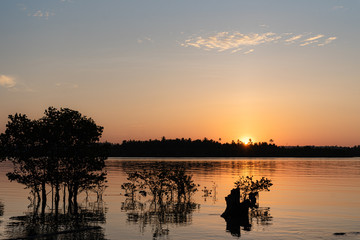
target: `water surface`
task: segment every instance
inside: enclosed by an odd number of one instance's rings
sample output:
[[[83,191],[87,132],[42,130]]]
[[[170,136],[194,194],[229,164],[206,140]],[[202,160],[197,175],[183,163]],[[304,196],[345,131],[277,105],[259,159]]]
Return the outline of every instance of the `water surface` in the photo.
[[[98,238],[107,239],[238,239],[305,239],[360,239],[360,181],[360,158],[345,159],[253,158],[249,159],[245,158],[188,158],[184,159],[174,158],[130,158],[112,158],[106,161],[108,176],[108,186],[103,197],[105,221],[98,222],[103,232]],[[121,184],[126,182],[127,173],[140,169],[145,169],[159,164],[168,166],[170,171],[174,166],[179,165],[185,166],[188,172],[193,175],[193,179],[199,186],[199,190],[192,198],[192,205],[182,206],[167,206],[172,209],[171,214],[163,215],[152,212],[146,212],[146,208],[151,208],[150,202],[144,202],[143,209],[133,206],[121,190]],[[240,235],[235,236],[226,230],[226,221],[219,216],[225,209],[225,198],[229,193],[239,176],[252,176],[256,179],[266,177],[273,180],[273,185],[270,192],[260,192],[260,209],[266,211],[266,216],[253,216],[251,229],[240,229]],[[8,181],[5,174],[11,169],[11,163],[1,163],[0,178],[0,239],[14,238],[16,229],[11,227],[14,222],[14,217],[21,216],[27,213],[29,203],[28,196],[28,189],[24,189],[22,185]],[[203,191],[205,187],[213,192],[207,196]],[[90,195],[90,202],[96,200],[95,195]],[[84,195],[81,202],[86,205]],[[334,233],[340,233],[346,235],[334,235]],[[184,212],[173,211],[175,208]],[[61,236],[53,239],[62,239]],[[141,203],[140,199],[135,200]]]

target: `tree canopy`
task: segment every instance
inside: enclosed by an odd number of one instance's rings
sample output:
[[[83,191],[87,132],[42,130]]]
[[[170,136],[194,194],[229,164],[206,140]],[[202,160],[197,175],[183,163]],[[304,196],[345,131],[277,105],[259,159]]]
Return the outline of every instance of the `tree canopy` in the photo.
[[[250,196],[261,191],[270,191],[270,187],[273,185],[271,179],[270,179],[263,177],[259,180],[253,180],[253,176],[242,176],[233,184],[235,185],[235,189],[239,189],[242,195],[242,199],[245,200]]]
[[[80,112],[66,108],[59,108],[50,107],[44,111],[44,117],[37,120],[31,120],[24,114],[20,114],[10,115],[5,132],[0,135],[0,142],[3,148],[2,159],[6,158],[13,162],[14,166],[14,171],[7,174],[8,178],[12,181],[17,181],[25,185],[33,190],[36,195],[40,198],[39,192],[42,192],[43,209],[46,204],[46,185],[50,185],[55,188],[55,202],[56,208],[59,201],[59,192],[61,187],[68,190],[69,198],[69,207],[76,205],[78,190],[85,189],[94,188],[100,185],[104,184],[106,178],[105,165],[104,161],[107,155],[106,146],[98,144],[103,131],[103,127],[96,125],[93,119],[83,116]]]

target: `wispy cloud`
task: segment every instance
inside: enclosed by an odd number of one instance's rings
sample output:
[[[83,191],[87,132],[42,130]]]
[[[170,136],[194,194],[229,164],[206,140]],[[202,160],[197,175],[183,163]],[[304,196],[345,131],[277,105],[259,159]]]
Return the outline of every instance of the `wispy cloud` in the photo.
[[[251,49],[245,52],[244,53],[244,54],[248,54],[254,52],[254,49]]]
[[[323,46],[328,44],[337,39],[337,37],[330,37],[326,39],[325,42],[318,44],[318,46]]]
[[[316,35],[316,36],[305,39],[304,42],[311,42],[319,39],[324,37],[324,35],[320,34]]]
[[[139,38],[137,39],[137,43],[142,44],[140,43],[149,42],[153,43],[154,42],[152,38],[148,37],[142,37],[144,38]]]
[[[298,34],[300,35],[293,36],[288,39],[285,40],[285,42],[291,43],[296,41],[297,40],[298,40],[304,36],[302,34]]]
[[[260,24],[259,27],[264,28],[269,28],[269,26],[265,24]]]
[[[48,19],[50,16],[54,16],[55,14],[53,12],[47,11],[37,10],[37,11],[33,13],[29,13],[28,16],[30,16],[35,17]]]
[[[241,51],[243,49],[241,48],[237,48],[239,49],[235,49],[231,51],[231,53],[235,53]]]
[[[8,91],[13,92],[35,92],[34,90],[30,88],[25,84],[17,81],[14,77],[6,75],[0,75],[0,87],[6,88]]]
[[[310,45],[316,43],[320,42],[319,41],[319,39],[323,38],[325,36],[322,34],[318,34],[318,35],[311,37],[308,38],[304,40],[302,40],[302,44],[301,42],[300,46],[305,46]]]
[[[193,47],[208,51],[215,51],[219,52],[228,51],[232,53],[242,52],[244,55],[255,51],[255,47],[259,45],[270,44],[275,44],[279,43],[288,45],[295,44],[299,46],[306,46],[310,45],[315,46],[323,46],[337,39],[336,37],[331,37],[325,38],[325,34],[319,34],[303,33],[299,34],[291,33],[283,33],[279,34],[271,32],[261,33],[252,33],[246,34],[235,31],[236,32],[221,32],[200,36],[194,36],[187,39],[183,42],[179,44],[184,47]]]
[[[15,78],[11,77],[12,76],[0,75],[0,86],[7,88],[13,88],[16,84]]]
[[[27,16],[32,17],[42,18],[47,20],[49,17],[54,16],[55,16],[56,8],[51,8],[46,10],[44,9],[38,9],[29,7],[22,3],[18,3],[17,6],[19,9],[27,14]],[[73,3],[73,0],[58,0],[56,4],[59,6],[68,3]]]
[[[313,43],[316,43],[318,41],[313,41],[311,42],[305,42],[300,44],[299,46],[305,46],[309,45]]]
[[[234,33],[226,32],[220,32],[215,34],[204,37],[200,36],[193,38],[188,39],[181,45],[185,47],[194,47],[206,50],[216,50],[220,52],[228,50],[232,50],[233,53],[244,47],[254,46],[267,43],[274,42],[282,37],[275,34],[271,32],[259,34],[257,33],[244,34],[239,32],[232,32]]]

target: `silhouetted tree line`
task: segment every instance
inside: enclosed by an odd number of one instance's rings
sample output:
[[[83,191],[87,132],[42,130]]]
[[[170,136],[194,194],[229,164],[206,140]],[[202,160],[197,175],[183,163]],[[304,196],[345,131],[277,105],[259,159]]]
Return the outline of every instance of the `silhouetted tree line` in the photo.
[[[9,115],[9,120],[6,126],[5,132],[0,135],[0,161],[4,160],[8,160],[12,162],[15,169],[7,174],[9,180],[19,182],[29,188],[40,204],[41,201],[41,211],[43,215],[47,204],[47,196],[51,189],[56,216],[58,213],[61,192],[62,193],[64,209],[67,200],[69,213],[76,213],[78,208],[77,201],[78,193],[83,190],[95,189],[96,188],[102,189],[106,180],[106,173],[104,170],[105,165],[104,161],[107,157],[106,145],[98,143],[103,131],[103,127],[99,126],[90,118],[88,118],[77,111],[66,108],[57,109],[50,106],[45,112],[43,117],[37,120],[31,120],[24,114]]]
[[[360,146],[349,147],[329,146],[291,146],[293,147],[278,146],[270,139],[270,143],[264,142],[251,142],[247,144],[240,141],[228,143],[223,143],[205,138],[203,140],[181,139],[167,139],[164,137],[160,140],[156,140],[139,141],[135,140],[123,141],[122,144],[114,144],[106,143],[110,148],[110,156],[117,157],[360,157]]]

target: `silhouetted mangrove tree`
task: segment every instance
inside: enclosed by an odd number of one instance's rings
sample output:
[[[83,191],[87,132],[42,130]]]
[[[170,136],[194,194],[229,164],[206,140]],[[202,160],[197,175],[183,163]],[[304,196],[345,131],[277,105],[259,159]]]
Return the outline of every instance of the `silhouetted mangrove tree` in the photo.
[[[252,226],[252,219],[257,219],[257,223],[265,224],[270,221],[272,217],[270,216],[269,212],[270,208],[259,208],[258,198],[260,191],[270,191],[270,187],[273,185],[270,179],[264,178],[264,177],[259,180],[254,181],[252,176],[248,176],[244,177],[243,176],[234,183],[235,187],[227,197],[225,197],[226,203],[226,208],[224,212],[221,216],[225,219],[227,225],[226,228],[231,234],[235,236],[240,237],[241,233],[240,228],[242,225],[243,230],[250,231]]]
[[[24,185],[31,190],[38,202],[42,202],[41,209],[43,215],[47,204],[47,199],[48,189],[51,189],[55,213],[58,213],[60,198],[60,193],[62,193],[64,208],[67,196],[68,212],[73,213],[77,213],[77,201],[78,193],[83,190],[96,189],[103,189],[106,179],[105,165],[104,161],[107,157],[106,145],[98,144],[100,138],[102,134],[103,127],[96,125],[94,121],[78,112],[67,108],[56,109],[50,106],[45,112],[43,117],[37,120],[31,120],[24,114],[20,114],[10,115],[5,132],[0,135],[0,139],[2,148],[2,160],[6,159],[11,161],[14,166],[14,171],[7,173],[9,180],[18,182]]]
[[[141,232],[143,231],[147,224],[151,224],[153,231],[153,239],[168,235],[169,231],[166,224],[174,224],[179,225],[191,223],[193,211],[199,208],[200,205],[193,202],[191,197],[197,190],[197,186],[193,181],[191,175],[187,174],[184,168],[178,165],[175,167],[171,167],[164,165],[158,165],[158,167],[152,167],[133,172],[128,173],[128,181],[121,186],[127,198],[121,205],[121,209],[127,213],[127,221],[139,224]]]

